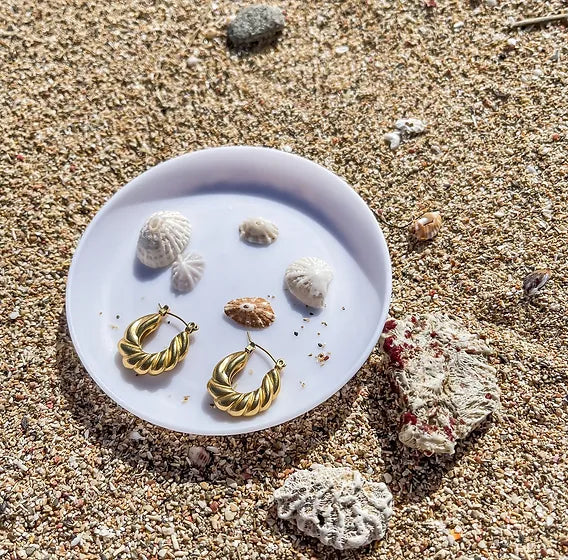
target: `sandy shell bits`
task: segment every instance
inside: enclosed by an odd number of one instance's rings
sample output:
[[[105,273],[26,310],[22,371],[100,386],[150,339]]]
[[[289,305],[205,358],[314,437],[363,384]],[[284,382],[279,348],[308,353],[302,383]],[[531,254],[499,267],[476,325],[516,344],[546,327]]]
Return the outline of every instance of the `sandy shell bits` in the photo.
[[[201,256],[195,253],[180,254],[173,263],[171,271],[171,283],[174,290],[180,292],[185,293],[194,289],[194,288],[201,278],[204,272],[205,266],[205,261]]]
[[[422,241],[430,240],[436,236],[440,230],[442,222],[441,216],[439,212],[428,212],[420,218],[412,223],[409,228],[410,232],[417,240]]]
[[[189,241],[191,233],[191,226],[188,220],[180,213],[176,211],[160,211],[151,215],[141,229],[138,240],[136,257],[145,265],[152,268],[160,268],[170,265],[185,248]]]
[[[274,242],[278,236],[278,227],[270,221],[260,217],[249,218],[239,225],[239,229],[240,239],[248,243],[260,245],[268,245]]]
[[[266,328],[275,321],[275,314],[269,302],[263,298],[255,297],[253,298],[240,298],[229,301],[224,307],[224,311],[227,316],[239,324],[251,328]]]
[[[316,308],[323,308],[330,284],[333,278],[333,269],[323,260],[316,257],[304,257],[295,261],[289,265],[285,272],[285,281],[286,285],[292,294],[299,300],[306,305]]]

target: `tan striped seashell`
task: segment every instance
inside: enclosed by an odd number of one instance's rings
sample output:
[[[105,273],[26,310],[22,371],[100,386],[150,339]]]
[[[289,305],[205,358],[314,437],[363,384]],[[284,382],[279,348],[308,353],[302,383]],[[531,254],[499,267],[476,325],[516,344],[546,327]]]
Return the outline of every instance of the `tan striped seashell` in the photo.
[[[440,213],[436,211],[437,212],[426,212],[423,216],[412,223],[409,228],[411,233],[417,240],[422,241],[430,240],[436,236],[440,230],[442,222]]]
[[[225,305],[224,310],[226,315],[236,322],[244,326],[254,328],[267,328],[275,319],[275,314],[269,302],[263,298],[256,297],[252,298],[242,298],[231,300]]]

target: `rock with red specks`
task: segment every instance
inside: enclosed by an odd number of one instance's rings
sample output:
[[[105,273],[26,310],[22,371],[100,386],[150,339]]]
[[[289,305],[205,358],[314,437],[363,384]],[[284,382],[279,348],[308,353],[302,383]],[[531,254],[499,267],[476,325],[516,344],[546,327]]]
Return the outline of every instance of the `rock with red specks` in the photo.
[[[489,364],[487,358],[492,352],[485,342],[476,335],[469,333],[462,325],[442,314],[411,315],[400,320],[388,318],[379,343],[385,356],[386,370],[392,379],[405,409],[401,417],[400,441],[408,446],[428,453],[453,454],[457,441],[466,437],[490,415],[500,407],[500,392],[497,381],[495,368]]]

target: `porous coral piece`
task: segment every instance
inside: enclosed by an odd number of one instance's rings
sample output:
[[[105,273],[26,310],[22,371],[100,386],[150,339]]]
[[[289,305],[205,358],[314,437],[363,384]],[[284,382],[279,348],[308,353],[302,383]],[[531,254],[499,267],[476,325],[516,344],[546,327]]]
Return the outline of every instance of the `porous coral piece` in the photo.
[[[335,468],[314,464],[307,470],[301,470],[290,475],[283,486],[273,493],[278,506],[278,514],[280,518],[294,520],[301,531],[320,540],[324,544],[340,550],[358,548],[366,545],[375,540],[383,538],[387,529],[387,523],[392,514],[392,495],[385,484],[366,481],[359,472],[348,468]]]
[[[453,454],[457,440],[465,438],[491,414],[500,408],[500,395],[495,368],[488,363],[487,356],[492,353],[487,344],[476,335],[470,333],[459,323],[442,314],[437,313],[420,316],[413,315],[400,320],[389,318],[385,325],[380,341],[386,360],[386,370],[393,381],[405,409],[401,418],[400,441],[409,446],[430,454],[435,453]]]

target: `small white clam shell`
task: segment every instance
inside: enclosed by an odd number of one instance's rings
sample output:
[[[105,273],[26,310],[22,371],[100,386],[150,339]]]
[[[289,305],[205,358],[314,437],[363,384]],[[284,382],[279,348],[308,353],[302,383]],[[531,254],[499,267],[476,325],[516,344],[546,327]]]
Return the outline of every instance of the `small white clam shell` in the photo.
[[[203,275],[205,267],[205,261],[201,256],[195,253],[189,253],[184,255],[180,255],[173,263],[171,271],[171,280],[172,286],[176,291],[184,293],[193,290]]]
[[[185,248],[189,241],[191,233],[191,226],[188,220],[181,213],[174,211],[160,211],[151,215],[145,223],[140,232],[137,247],[137,257],[145,265],[152,268],[160,268],[170,265]]]
[[[268,245],[272,243],[277,239],[279,231],[277,226],[272,222],[260,217],[249,218],[242,223],[239,227],[240,238],[249,243],[263,245]]]
[[[303,303],[311,307],[320,308],[324,307],[326,297],[328,292],[329,286],[333,278],[333,271],[329,264],[317,257],[303,257],[290,264],[286,270],[285,275],[285,282],[287,287],[294,296]]]

